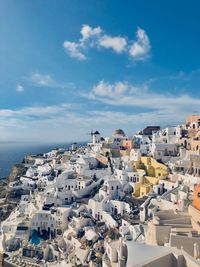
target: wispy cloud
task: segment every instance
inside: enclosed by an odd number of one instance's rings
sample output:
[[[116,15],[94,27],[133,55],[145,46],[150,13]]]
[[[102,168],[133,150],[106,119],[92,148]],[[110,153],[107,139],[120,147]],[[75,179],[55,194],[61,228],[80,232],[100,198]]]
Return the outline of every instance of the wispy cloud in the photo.
[[[186,94],[178,94],[176,95],[168,93],[157,93],[152,91],[145,85],[139,86],[135,86],[126,82],[122,82],[110,83],[104,81],[100,81],[97,85],[94,86],[90,92],[86,97],[99,102],[112,106],[118,106],[125,107],[129,106],[142,108],[148,110],[153,110],[163,114],[168,114],[172,112],[170,111],[176,112],[176,117],[178,112],[182,113],[190,113],[194,110],[199,110],[200,102],[200,98],[195,98]]]
[[[192,83],[199,84],[200,70],[200,69],[197,69],[190,72],[178,71],[180,72],[174,73],[170,73],[172,74],[158,76],[152,77],[146,81],[145,80],[145,84],[151,85],[157,82],[162,81],[160,82],[165,83],[168,81],[174,81],[178,82],[181,81],[185,83],[187,82],[191,84]]]
[[[88,25],[83,25],[80,31],[81,37],[77,42],[67,40],[63,42],[63,46],[66,52],[70,57],[75,58],[82,61],[87,59],[86,52],[89,48],[95,47],[98,48],[111,49],[118,54],[125,53],[135,60],[143,60],[149,57],[151,48],[150,41],[148,36],[144,30],[140,28],[136,31],[136,41],[129,40],[125,37],[119,36],[114,36],[104,33],[100,26],[93,28]]]
[[[117,111],[111,110],[104,110],[102,107],[101,110],[85,110],[84,107],[78,107],[68,103],[64,104],[43,107],[41,106],[33,106],[16,109],[0,109],[0,125],[1,139],[3,138],[19,140],[31,140],[52,141],[57,142],[73,140],[79,141],[88,139],[87,133],[92,129],[99,129],[103,135],[108,136],[117,128],[121,127],[126,131],[128,135],[133,134],[133,132],[144,127],[150,123],[162,125],[182,123],[185,117],[192,110],[181,108],[188,99],[185,99],[184,103],[179,104],[175,109],[171,108],[163,108],[149,109],[148,111],[134,112]],[[117,85],[120,87],[117,89],[118,95],[121,89],[125,93],[124,89],[122,85]],[[193,98],[191,104],[199,105],[198,101],[194,102]],[[149,106],[151,106],[151,99],[148,98]],[[176,111],[176,117],[174,115]]]
[[[74,84],[72,83],[68,83],[60,82],[56,80],[49,74],[42,74],[38,72],[33,72],[35,73],[31,73],[28,77],[27,75],[26,80],[27,81],[33,86],[38,87],[43,87],[56,88],[63,89],[67,88],[74,87]]]
[[[72,104],[64,103],[66,104],[61,104],[58,106],[53,106],[55,105],[49,106],[37,106],[25,107],[18,109],[0,109],[0,114],[1,118],[18,117],[28,118],[30,116],[34,116],[42,118],[44,116],[49,116],[53,114],[55,114],[68,110],[72,109]]]
[[[88,139],[87,133],[92,129],[99,129],[104,135],[108,136],[116,128],[123,128],[129,134],[144,127],[149,124],[157,124],[163,126],[183,123],[186,116],[195,110],[199,111],[200,99],[197,94],[193,96],[182,92],[170,93],[166,90],[161,91],[161,87],[157,92],[153,89],[158,78],[154,77],[151,81],[140,84],[136,84],[125,81],[120,81],[112,83],[104,81],[103,80],[94,85],[84,96],[84,100],[79,98],[79,104],[67,103],[62,103],[55,105],[35,105],[13,109],[0,109],[0,139],[27,140],[55,141],[74,140],[84,140]],[[35,79],[28,80],[32,85],[40,87],[52,85],[53,88],[57,84],[63,84],[53,79],[51,75],[42,75],[37,72],[29,76]],[[193,82],[194,77],[199,77],[199,70],[191,73],[184,73],[182,72],[161,78],[161,86],[167,77],[170,81],[175,81],[183,79],[184,83],[187,81]],[[80,90],[76,96],[77,97],[83,97]],[[87,39],[91,37],[83,37]]]
[[[16,91],[20,93],[24,91],[24,86],[21,84],[17,84],[16,89]]]
[[[63,142],[65,134],[67,135],[67,133],[63,134],[63,131],[68,123],[67,121],[69,114],[73,113],[74,108],[78,108],[70,103],[61,103],[60,105],[42,106],[31,106],[15,109],[0,109],[0,130],[1,134],[0,136],[0,140],[33,140],[52,141],[59,142],[61,139]]]
[[[16,140],[21,140],[19,139],[28,140],[57,141],[58,142],[66,140],[88,140],[87,132],[93,128],[99,128],[102,130],[107,130],[104,134],[109,134],[109,132],[118,127],[118,125],[121,121],[121,120],[110,123],[110,116],[114,116],[116,117],[119,115],[112,113],[108,114],[108,113],[103,114],[102,112],[98,111],[86,111],[82,110],[81,112],[76,110],[77,107],[67,103],[68,104],[61,104],[58,106],[48,106],[44,107],[40,106],[33,107],[27,107],[16,109],[0,109],[0,128],[2,137],[5,137],[11,140],[13,138]],[[15,129],[14,134],[12,129]]]
[[[90,110],[75,106],[69,103],[61,103],[60,105],[44,106],[32,106],[16,109],[0,109],[0,125],[1,139],[14,140],[51,141],[57,142],[74,140],[79,141],[88,139],[87,133],[92,129],[98,129],[103,135],[108,136],[117,128],[122,127],[130,136],[133,132],[142,128],[149,124],[159,124],[161,125],[182,123],[186,115],[190,114],[191,110],[195,106],[199,106],[200,100],[186,97],[185,99],[180,97],[178,100],[178,107],[175,111],[169,102],[161,109],[162,104],[157,106],[159,107],[154,108],[155,104],[152,104],[152,109],[134,112],[130,111],[125,112],[122,107],[119,111],[115,111],[111,108],[115,101],[109,103],[109,110],[104,110],[104,108],[94,110]],[[119,98],[130,90],[128,86],[121,83],[116,84],[113,88],[110,84],[109,92],[116,94]],[[135,103],[133,100],[133,105],[144,106],[144,101],[137,104],[138,98]],[[151,102],[151,98],[146,99],[150,94],[144,96],[145,100],[145,103]],[[157,101],[161,100],[163,101],[164,96],[156,95]],[[98,95],[99,100],[103,101],[101,96],[105,94]],[[183,105],[187,105],[185,110]],[[176,116],[173,115],[176,111]]]

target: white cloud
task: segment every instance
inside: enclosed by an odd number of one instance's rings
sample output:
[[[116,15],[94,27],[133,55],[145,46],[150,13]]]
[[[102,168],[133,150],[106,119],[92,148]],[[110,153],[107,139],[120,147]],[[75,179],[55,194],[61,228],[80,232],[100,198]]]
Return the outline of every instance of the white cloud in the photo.
[[[151,47],[148,35],[146,33],[144,29],[138,28],[137,33],[136,31],[136,36],[137,40],[134,42],[133,43],[130,48],[129,53],[133,59],[134,58],[136,60],[142,60],[146,59],[149,55],[149,54]]]
[[[78,42],[64,41],[63,46],[64,48],[66,53],[71,57],[81,61],[86,60],[85,50],[86,50],[88,46],[91,47],[95,45],[95,40],[99,37],[102,32],[101,28],[99,26],[95,28],[93,28],[88,25],[83,25],[80,32],[82,36],[79,40]]]
[[[82,43],[78,43],[67,41],[66,40],[63,44],[63,48],[64,47],[67,54],[73,58],[75,58],[81,61],[84,60],[86,60],[86,56],[81,52],[81,49],[84,47],[80,44]]]
[[[74,85],[71,83],[65,83],[54,80],[50,74],[42,74],[38,72],[35,72],[31,74],[25,79],[33,86],[40,87],[44,87],[59,88],[61,89],[73,87]]]
[[[115,83],[101,81],[90,90],[89,99],[105,103],[107,106],[101,105],[100,109],[91,110],[92,105],[88,105],[88,109],[81,105],[78,106],[70,103],[60,103],[59,105],[39,106],[30,106],[17,109],[0,109],[0,125],[1,139],[6,138],[9,140],[34,140],[46,142],[77,141],[81,141],[89,139],[87,133],[92,129],[98,129],[103,135],[108,136],[117,128],[123,128],[127,134],[131,134],[137,130],[144,128],[147,124],[173,125],[183,123],[186,116],[195,110],[199,110],[200,103],[200,99],[183,94],[174,96],[166,93],[157,93],[150,91],[146,86],[135,86],[129,83],[120,81]]]
[[[49,106],[44,106],[46,107],[41,106],[37,106],[25,107],[18,109],[0,109],[0,116],[5,118],[14,117],[12,116],[19,117],[23,117],[23,118],[31,116],[38,116],[40,117],[48,115],[48,116],[54,114],[59,113],[65,110],[68,110],[72,109],[72,105],[70,104],[68,104],[64,103],[66,104],[61,104],[58,106],[53,106],[55,105]]]
[[[24,86],[21,84],[17,84],[16,89],[17,92],[21,92],[20,93],[24,91]]]
[[[82,61],[87,59],[86,54],[89,48],[98,48],[100,47],[106,49],[111,49],[118,54],[125,53],[129,54],[133,58],[139,60],[143,60],[148,57],[151,47],[149,39],[145,31],[139,28],[136,33],[136,41],[134,42],[125,37],[117,36],[112,36],[104,33],[100,26],[93,28],[88,25],[83,25],[80,31],[81,37],[77,42],[74,42],[66,40],[63,44],[64,49],[69,56],[78,60]]]
[[[157,112],[165,114],[173,112],[179,113],[190,113],[194,110],[199,110],[200,103],[200,99],[192,97],[186,94],[181,94],[174,96],[173,94],[165,93],[156,93],[149,90],[147,86],[135,86],[125,82],[117,82],[112,84],[101,80],[98,84],[93,87],[89,94],[86,95],[86,97],[99,102],[113,106],[138,107],[147,110],[154,110]]]
[[[108,136],[117,128],[123,128],[127,134],[131,134],[137,130],[141,129],[150,123],[163,125],[168,124],[177,124],[183,122],[186,115],[188,115],[187,111],[182,110],[174,117],[174,110],[158,111],[139,112],[137,113],[127,113],[122,111],[102,110],[95,110],[78,112],[72,109],[63,107],[57,110],[55,106],[50,107],[43,109],[43,107],[32,107],[15,110],[4,111],[0,110],[0,123],[1,137],[5,136],[11,140],[38,140],[46,142],[52,141],[57,142],[66,141],[79,141],[88,140],[88,136],[87,133],[92,129],[97,129],[104,135]],[[6,113],[8,112],[10,116],[3,116],[2,113]],[[24,111],[26,115],[23,115]]]
[[[40,140],[46,142],[51,141],[58,142],[66,140],[67,136],[72,137],[70,134],[69,128],[71,128],[70,124],[73,123],[73,118],[71,122],[70,116],[77,107],[69,103],[62,103],[58,105],[44,106],[31,106],[15,109],[0,109],[0,130],[1,134],[0,136],[0,140],[23,140],[23,141],[27,140],[31,141],[36,140],[36,141]]]
[[[103,112],[98,110],[77,112],[76,107],[70,104],[61,104],[57,106],[50,106],[44,107],[40,106],[30,107],[26,107],[19,109],[0,109],[0,126],[1,134],[11,140],[40,140],[46,142],[52,141],[57,142],[65,141],[66,142],[71,140],[78,141],[88,140],[88,136],[87,134],[92,128],[96,129],[105,130],[105,134],[107,135],[112,132],[115,128],[119,128],[119,124],[126,125],[126,121],[131,121],[131,117],[119,112]],[[123,121],[123,116],[127,118]],[[15,132],[11,130],[15,128]],[[112,117],[116,120],[111,120]]]
[[[99,41],[99,45],[105,48],[112,48],[115,52],[120,53],[121,53],[126,49],[127,43],[126,39],[122,37],[113,37],[106,35],[104,35]]]
[[[80,31],[82,36],[81,41],[83,42],[91,37],[97,36],[101,34],[102,33],[102,29],[99,26],[95,28],[93,28],[88,25],[83,25],[81,31]]]
[[[110,84],[103,81],[101,81],[96,85],[94,86],[92,92],[93,90],[94,95],[101,97],[103,97],[114,98],[123,93],[127,90],[128,86],[127,84],[122,82],[118,82],[114,84]]]

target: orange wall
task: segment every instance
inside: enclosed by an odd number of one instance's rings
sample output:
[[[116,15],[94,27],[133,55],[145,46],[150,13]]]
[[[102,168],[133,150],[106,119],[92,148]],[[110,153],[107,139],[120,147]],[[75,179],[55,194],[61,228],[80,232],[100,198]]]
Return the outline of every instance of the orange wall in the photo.
[[[122,146],[123,144],[123,148],[124,147],[127,149],[132,149],[133,147],[133,141],[131,140],[124,140]]]
[[[198,122],[199,118],[200,120],[200,115],[190,115],[192,116],[188,116],[186,119],[186,123],[189,123]]]
[[[200,210],[200,184],[196,186],[194,190],[194,200],[193,204],[196,209]]]

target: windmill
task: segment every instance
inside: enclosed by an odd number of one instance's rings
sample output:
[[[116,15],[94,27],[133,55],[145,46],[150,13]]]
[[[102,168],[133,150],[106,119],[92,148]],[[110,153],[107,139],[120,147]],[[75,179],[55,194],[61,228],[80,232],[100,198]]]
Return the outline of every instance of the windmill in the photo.
[[[93,137],[94,131],[92,129],[91,132],[85,134],[88,136],[90,136],[90,138],[94,138]],[[90,139],[90,140],[91,140],[92,139]],[[92,141],[93,143],[93,140]]]
[[[94,132],[92,129],[90,133],[86,133],[86,135],[88,135],[93,136]]]

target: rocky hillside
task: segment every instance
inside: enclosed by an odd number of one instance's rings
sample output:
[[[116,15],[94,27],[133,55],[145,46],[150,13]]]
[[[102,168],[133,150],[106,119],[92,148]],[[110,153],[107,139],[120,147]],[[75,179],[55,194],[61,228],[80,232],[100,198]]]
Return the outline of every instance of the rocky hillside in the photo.
[[[7,190],[6,192],[7,182],[5,179],[1,179],[0,182],[0,199],[3,198],[5,198],[6,194]]]
[[[18,176],[21,176],[25,174],[27,169],[23,164],[17,164],[13,166],[10,174],[8,178],[8,182],[12,182],[16,180]]]

